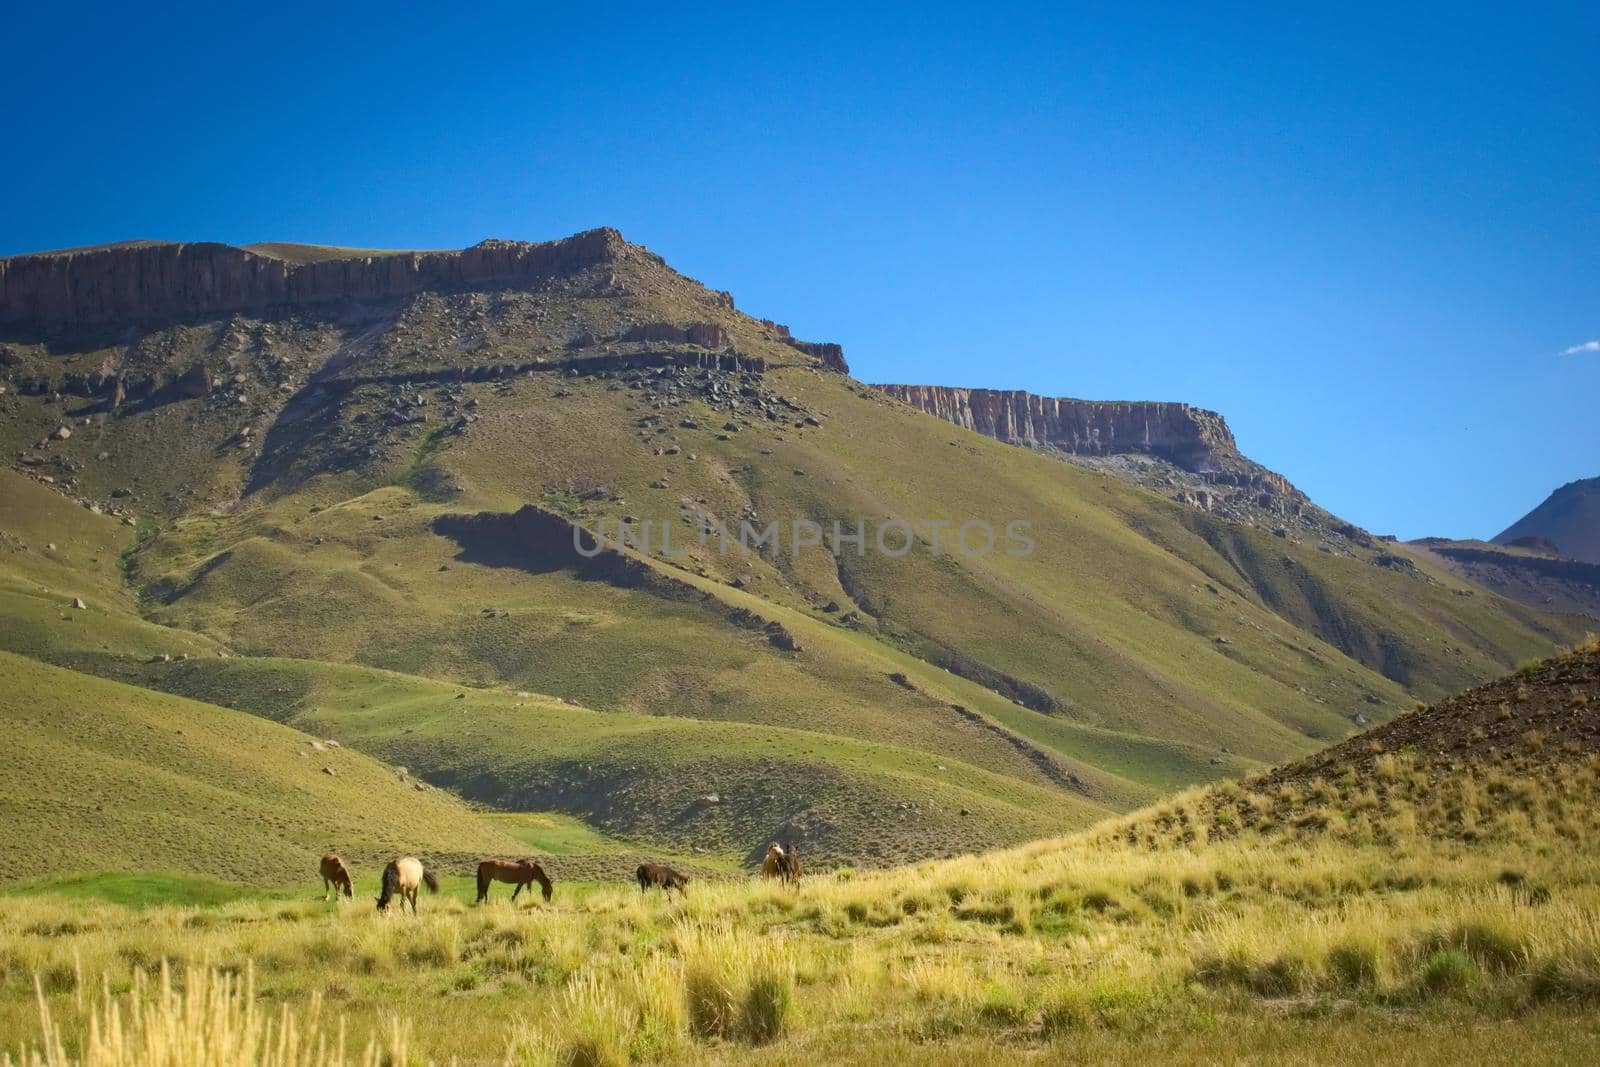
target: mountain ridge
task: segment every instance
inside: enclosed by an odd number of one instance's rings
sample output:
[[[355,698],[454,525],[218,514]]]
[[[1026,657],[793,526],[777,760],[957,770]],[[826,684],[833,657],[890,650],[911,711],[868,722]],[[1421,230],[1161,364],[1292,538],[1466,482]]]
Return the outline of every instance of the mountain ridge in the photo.
[[[318,246],[274,245],[282,260],[232,249],[220,259],[272,278],[366,278],[311,302],[193,313],[217,296],[277,294],[216,281],[160,290],[168,311],[201,294],[185,315],[65,326],[15,310],[0,326],[0,446],[14,458],[0,485],[18,504],[0,511],[8,556],[0,557],[1,647],[74,668],[269,714],[284,687],[309,694],[288,713],[498,807],[550,806],[622,837],[741,856],[779,835],[836,861],[880,864],[1068,830],[1168,791],[1305,754],[1421,697],[1448,692],[1575,637],[1571,622],[1473,591],[1441,569],[1309,522],[1315,508],[1276,493],[1261,507],[1262,473],[1237,454],[1224,422],[1207,414],[1207,453],[1173,451],[1199,472],[1147,452],[1082,455],[1018,448],[936,418],[848,377],[839,346],[806,342],[603,230],[592,256],[550,253],[555,241],[505,252],[525,275],[455,284],[464,253],[373,256]],[[906,553],[831,551],[815,542],[784,551],[725,552],[693,535],[708,524],[884,523],[913,524]],[[673,528],[676,552],[629,545],[600,572],[543,550],[541,538],[453,537],[517,527],[519,514],[591,531],[629,521]],[[59,257],[58,307],[97,315],[131,307],[164,275],[139,269],[103,288],[106,264],[176,264],[182,256],[136,251]],[[1034,554],[936,552],[930,522],[989,521],[998,530],[1015,518],[1031,523]],[[90,604],[117,590],[117,613],[78,612],[58,591],[87,579],[57,559],[88,512],[104,532]],[[1168,406],[1179,423],[1202,409]]]

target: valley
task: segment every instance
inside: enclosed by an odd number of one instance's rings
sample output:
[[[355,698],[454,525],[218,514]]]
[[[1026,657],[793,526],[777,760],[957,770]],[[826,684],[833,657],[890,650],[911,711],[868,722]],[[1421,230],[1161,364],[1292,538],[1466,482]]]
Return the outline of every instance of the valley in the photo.
[[[1069,1046],[1092,1058],[1212,1058],[1225,1031],[1261,1056],[1317,1057],[1328,1040],[1379,1050],[1429,1034],[1435,1059],[1460,1055],[1447,1032],[1469,1019],[1495,1041],[1541,1040],[1560,1057],[1592,1051],[1595,956],[1593,653],[1583,596],[1544,600],[1466,567],[1455,546],[1393,543],[1336,518],[1241,452],[1221,415],[1180,404],[1109,403],[855,381],[838,344],[802,341],[607,228],[545,243],[490,241],[460,251],[392,252],[301,245],[127,244],[0,259],[0,718],[13,742],[0,757],[0,1048],[35,1043],[38,1004],[74,1032],[167,979],[243,1028],[258,1000],[312,1031],[333,1007],[372,1056],[441,1062],[485,1027],[494,1039],[465,1062],[736,1061],[760,1044],[780,1062],[921,1050],[1021,1059]],[[552,904],[470,904],[477,857],[535,855],[558,883]],[[383,861],[411,852],[444,878],[417,918],[378,917],[369,905]],[[316,857],[335,849],[357,872],[353,905],[312,900]],[[770,840],[798,849],[809,871],[799,890],[749,881]],[[670,863],[691,880],[681,897],[641,896],[630,880],[645,861]],[[1002,532],[994,548],[972,551],[967,527]]]

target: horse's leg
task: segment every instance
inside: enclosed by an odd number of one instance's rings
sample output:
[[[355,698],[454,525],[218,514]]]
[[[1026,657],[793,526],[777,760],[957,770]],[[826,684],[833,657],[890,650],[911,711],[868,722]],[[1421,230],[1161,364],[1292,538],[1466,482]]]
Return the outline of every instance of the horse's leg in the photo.
[[[325,903],[328,900],[330,883],[329,883],[328,879],[324,878],[324,895],[322,899]]]
[[[511,899],[513,903],[524,887],[526,883],[516,883]]]

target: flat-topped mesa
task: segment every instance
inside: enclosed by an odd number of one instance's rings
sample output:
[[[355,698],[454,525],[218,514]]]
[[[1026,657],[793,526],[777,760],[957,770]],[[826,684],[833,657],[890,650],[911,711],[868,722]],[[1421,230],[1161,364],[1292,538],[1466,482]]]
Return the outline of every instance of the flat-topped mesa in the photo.
[[[1107,402],[1038,396],[1024,391],[955,388],[940,386],[880,385],[875,387],[937,417],[1002,441],[1034,447],[1047,447],[1078,455],[1099,456],[1140,453],[1154,455],[1197,474],[1214,470],[1216,458],[1238,456],[1235,441],[1221,414],[1181,403],[1159,402]]]
[[[273,307],[388,299],[428,290],[532,281],[616,262],[627,245],[618,231],[602,227],[555,241],[536,243],[491,239],[462,250],[361,253],[335,249],[306,261],[218,243],[173,243],[143,242],[0,258],[0,322],[60,326],[143,323],[217,314],[257,311]]]

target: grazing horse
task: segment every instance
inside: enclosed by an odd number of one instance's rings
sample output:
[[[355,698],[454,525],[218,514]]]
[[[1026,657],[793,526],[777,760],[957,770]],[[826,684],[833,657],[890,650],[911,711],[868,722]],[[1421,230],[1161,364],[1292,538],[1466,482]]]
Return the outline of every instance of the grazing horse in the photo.
[[[761,867],[762,874],[769,878],[779,878],[785,885],[797,883],[804,871],[796,847],[792,845],[786,850],[778,842],[771,842]]]
[[[480,862],[477,871],[477,902],[481,904],[487,902],[490,885],[495,881],[510,883],[516,885],[511,898],[513,902],[524,887],[533,882],[538,882],[542,888],[544,900],[549,903],[553,894],[553,884],[540,865],[527,858],[516,861],[497,859],[485,859]]]
[[[353,898],[353,885],[351,875],[337,854],[329,853],[321,858],[319,870],[324,883],[324,901],[328,900],[330,888],[336,896],[341,894],[347,898]]]
[[[391,900],[396,894],[400,895],[402,911],[406,902],[410,902],[413,914],[417,914],[417,900],[419,885],[425,884],[430,892],[438,892],[438,881],[432,872],[425,871],[421,862],[414,857],[404,857],[390,861],[383,871],[381,894],[377,899],[377,907],[380,912],[386,911]]]
[[[660,864],[646,863],[637,867],[636,876],[641,892],[652,886],[661,888],[665,894],[676,888],[682,895],[686,895],[686,889],[689,879],[685,876],[671,868]]]

